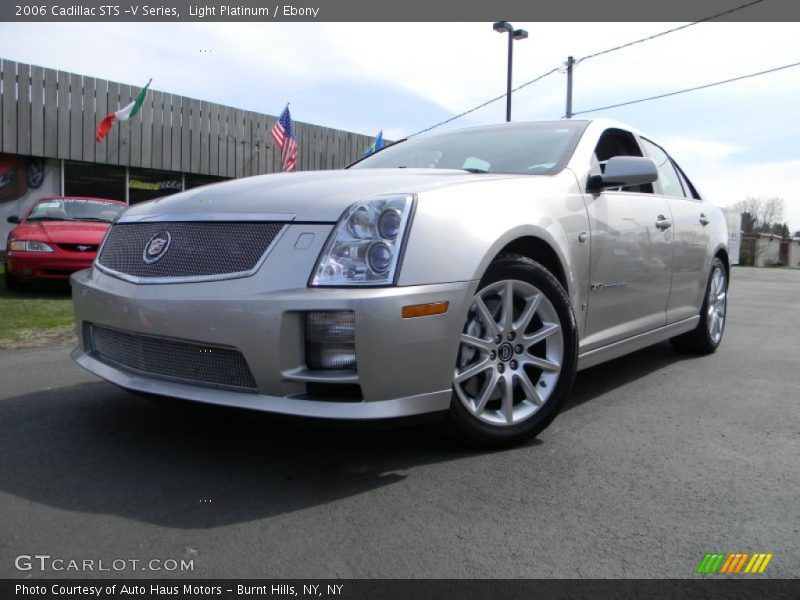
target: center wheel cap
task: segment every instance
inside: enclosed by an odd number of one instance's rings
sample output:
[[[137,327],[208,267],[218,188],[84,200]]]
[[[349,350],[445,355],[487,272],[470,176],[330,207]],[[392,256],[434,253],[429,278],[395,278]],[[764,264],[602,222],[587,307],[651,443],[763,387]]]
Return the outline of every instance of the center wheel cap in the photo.
[[[512,358],[514,354],[514,350],[512,345],[508,343],[504,343],[499,346],[498,351],[498,355],[501,361],[508,362]]]

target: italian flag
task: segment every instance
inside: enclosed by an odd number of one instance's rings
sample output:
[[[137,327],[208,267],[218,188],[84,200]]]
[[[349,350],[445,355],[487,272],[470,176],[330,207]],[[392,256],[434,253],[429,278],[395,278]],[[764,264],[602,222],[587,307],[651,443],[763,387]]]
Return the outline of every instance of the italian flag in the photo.
[[[123,108],[110,114],[100,121],[97,127],[96,142],[102,141],[111,129],[115,121],[124,121],[133,118],[139,111],[146,97],[149,86],[152,81],[152,78],[144,87],[138,95],[135,100]]]

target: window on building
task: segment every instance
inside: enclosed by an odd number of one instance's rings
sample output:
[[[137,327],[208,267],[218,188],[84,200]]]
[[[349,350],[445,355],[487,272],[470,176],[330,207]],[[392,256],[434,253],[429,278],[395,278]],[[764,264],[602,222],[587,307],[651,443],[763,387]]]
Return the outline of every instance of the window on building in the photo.
[[[80,196],[104,198],[125,201],[125,166],[119,166],[67,161],[64,165],[64,194],[68,196]]]
[[[172,172],[158,171],[146,169],[137,169],[131,168],[129,172],[129,201],[131,205],[141,202],[173,194],[182,191],[182,173]]]

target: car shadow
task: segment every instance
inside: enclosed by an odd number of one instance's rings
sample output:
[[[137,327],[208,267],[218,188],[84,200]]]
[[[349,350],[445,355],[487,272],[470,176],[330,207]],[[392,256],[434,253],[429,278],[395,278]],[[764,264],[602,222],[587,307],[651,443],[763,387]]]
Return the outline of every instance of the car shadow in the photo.
[[[16,496],[66,510],[108,514],[174,528],[208,528],[265,518],[325,504],[399,482],[408,476],[407,470],[423,464],[463,459],[476,453],[447,440],[434,425],[384,429],[351,428],[344,430],[304,420],[275,417],[267,414],[191,404],[181,407],[164,407],[124,392],[104,382],[93,382],[0,400],[0,489]]]
[[[460,445],[446,437],[438,424],[385,427],[330,426],[314,421],[276,417],[265,413],[181,403],[165,406],[139,398],[104,382],[91,382],[14,397],[0,401],[0,489],[21,498],[66,510],[115,515],[147,523],[176,528],[202,529],[262,519],[332,502],[404,481],[413,468],[428,464],[467,460],[483,453]],[[680,359],[670,348],[654,347],[579,374],[567,410]],[[542,444],[537,440],[526,447],[499,451],[510,453],[525,451]]]
[[[561,411],[565,411],[575,408],[588,401],[678,362],[700,358],[700,356],[689,355],[680,353],[673,349],[669,342],[662,342],[627,355],[578,372],[571,393]]]

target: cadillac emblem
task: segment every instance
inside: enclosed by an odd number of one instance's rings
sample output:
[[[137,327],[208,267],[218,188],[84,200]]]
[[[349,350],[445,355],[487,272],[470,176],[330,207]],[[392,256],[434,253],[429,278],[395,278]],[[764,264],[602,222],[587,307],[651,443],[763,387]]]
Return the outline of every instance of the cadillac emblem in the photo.
[[[161,231],[152,237],[145,246],[143,254],[143,261],[147,264],[152,264],[158,261],[166,254],[171,242],[171,234],[167,231]]]

